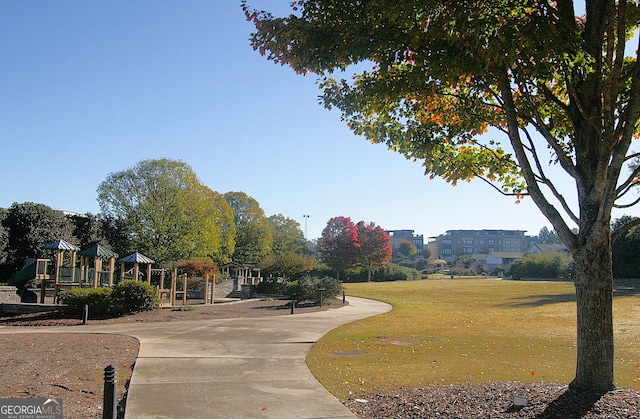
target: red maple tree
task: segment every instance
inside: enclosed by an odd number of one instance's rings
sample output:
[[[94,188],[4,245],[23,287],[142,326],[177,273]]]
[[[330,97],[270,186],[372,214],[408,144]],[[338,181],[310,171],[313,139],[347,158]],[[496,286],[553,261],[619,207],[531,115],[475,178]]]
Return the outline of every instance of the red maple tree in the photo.
[[[360,263],[368,273],[367,279],[370,283],[372,272],[376,268],[386,266],[392,258],[392,248],[389,235],[385,230],[371,222],[368,224],[361,220],[356,226],[358,234],[358,239],[360,246]]]
[[[358,262],[360,254],[359,250],[360,246],[358,239],[358,232],[356,227],[349,217],[338,216],[330,219],[322,232],[317,244],[320,260],[327,265],[337,271],[337,279],[339,280],[340,271],[344,270],[355,265]]]

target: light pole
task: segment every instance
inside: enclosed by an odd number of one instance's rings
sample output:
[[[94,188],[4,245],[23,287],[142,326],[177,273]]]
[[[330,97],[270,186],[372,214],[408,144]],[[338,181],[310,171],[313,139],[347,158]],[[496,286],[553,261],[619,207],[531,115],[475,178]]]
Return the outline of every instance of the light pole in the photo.
[[[305,240],[308,240],[307,231],[307,223],[308,219],[310,216],[305,214],[304,216],[303,214],[303,216],[305,220]]]

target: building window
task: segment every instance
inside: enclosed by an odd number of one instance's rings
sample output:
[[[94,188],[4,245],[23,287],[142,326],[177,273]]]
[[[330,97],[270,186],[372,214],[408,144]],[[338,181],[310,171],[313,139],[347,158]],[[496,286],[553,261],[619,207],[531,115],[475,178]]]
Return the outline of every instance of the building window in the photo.
[[[444,248],[446,249],[442,249],[442,255],[450,256],[452,254],[452,250],[449,248]]]

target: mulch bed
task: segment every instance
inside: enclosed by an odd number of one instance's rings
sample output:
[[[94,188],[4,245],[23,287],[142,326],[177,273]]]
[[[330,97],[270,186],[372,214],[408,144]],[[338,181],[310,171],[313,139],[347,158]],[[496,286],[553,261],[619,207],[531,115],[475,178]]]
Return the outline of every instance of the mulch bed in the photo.
[[[640,418],[640,391],[627,389],[609,392],[605,394],[581,393],[569,390],[566,385],[538,383],[498,382],[491,383],[437,386],[425,388],[402,388],[390,394],[373,394],[346,401],[345,405],[360,418],[396,418],[400,419],[427,418],[489,419],[500,418],[560,419],[586,418],[591,419],[619,419]],[[514,395],[525,397],[529,401],[527,406],[513,405]]]
[[[218,319],[240,317],[256,317],[280,315],[291,315],[290,301],[282,299],[253,299],[236,302],[218,303],[211,305],[198,304],[197,300],[189,300],[192,304],[187,306],[165,307],[158,309],[115,318],[101,319],[95,319],[89,318],[88,325],[107,324],[136,323]],[[68,318],[61,313],[54,312],[14,315],[0,315],[0,326],[73,326],[82,324],[82,319]],[[335,299],[324,303],[322,308],[318,306],[306,304],[295,306],[295,313],[306,313],[337,308],[343,306],[342,299]]]

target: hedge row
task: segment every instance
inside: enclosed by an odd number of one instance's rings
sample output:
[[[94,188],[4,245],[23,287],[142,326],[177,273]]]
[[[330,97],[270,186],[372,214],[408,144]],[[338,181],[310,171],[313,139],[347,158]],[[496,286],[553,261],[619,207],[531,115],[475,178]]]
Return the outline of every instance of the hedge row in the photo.
[[[116,317],[137,312],[151,310],[159,307],[159,300],[155,289],[146,282],[128,280],[120,283],[112,288],[74,288],[60,293],[60,302],[66,305],[65,314],[72,316],[81,316],[86,305],[88,305],[90,318],[101,318]]]
[[[320,301],[320,289],[322,289],[323,297],[326,300],[337,297],[342,291],[342,284],[334,278],[328,276],[320,278],[307,276],[295,281],[288,281],[280,282],[276,280],[267,280],[260,283],[257,287],[258,293],[271,294],[286,295],[300,302],[309,302],[318,304]]]

